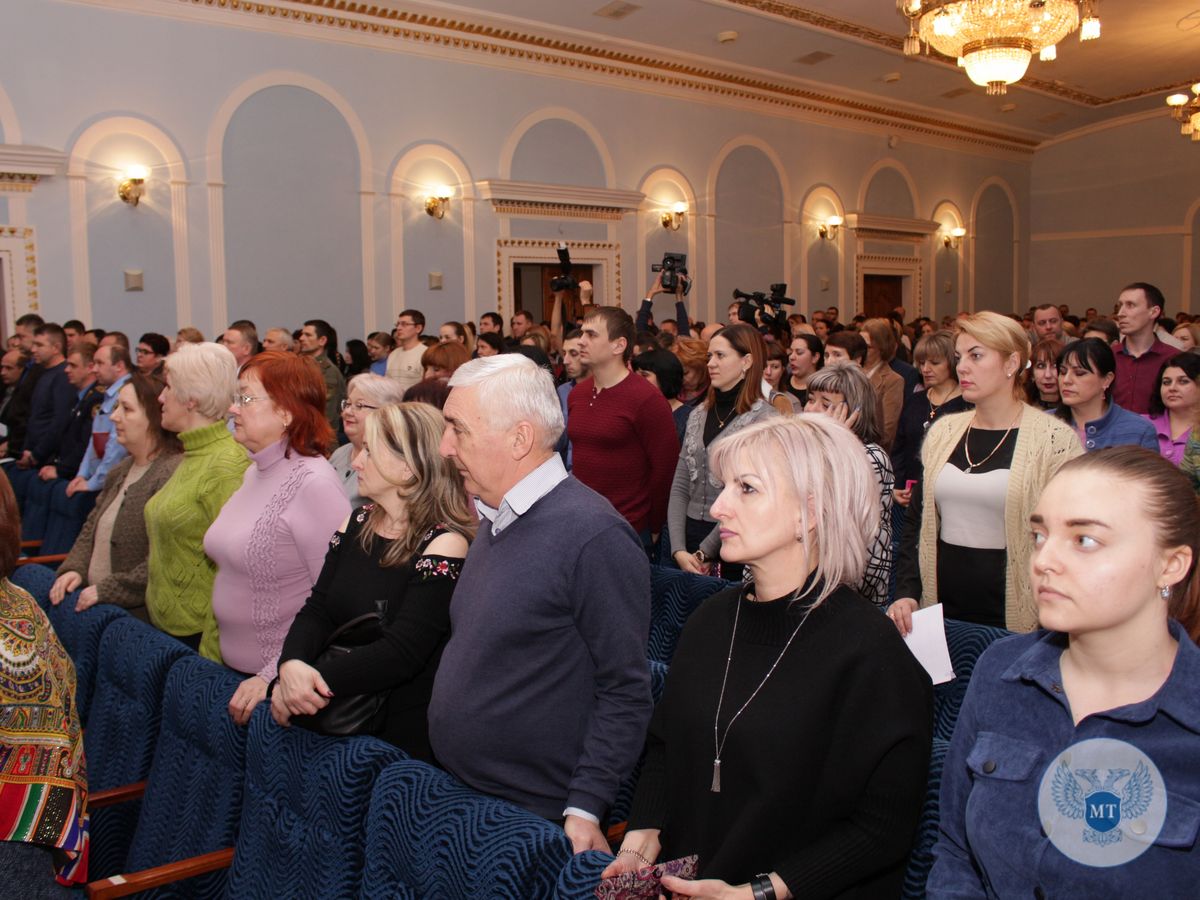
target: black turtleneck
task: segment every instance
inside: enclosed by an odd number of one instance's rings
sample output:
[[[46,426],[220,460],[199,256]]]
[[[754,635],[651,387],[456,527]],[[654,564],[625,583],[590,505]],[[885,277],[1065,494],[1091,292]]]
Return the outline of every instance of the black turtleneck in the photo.
[[[734,386],[727,390],[715,390],[715,399],[713,405],[709,408],[705,423],[703,438],[704,445],[708,446],[724,429],[734,417],[734,412],[745,379],[738,381]]]

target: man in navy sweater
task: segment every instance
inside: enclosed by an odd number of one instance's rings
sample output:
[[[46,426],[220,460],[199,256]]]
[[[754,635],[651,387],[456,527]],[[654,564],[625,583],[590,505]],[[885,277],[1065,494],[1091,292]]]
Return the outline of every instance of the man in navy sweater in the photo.
[[[642,749],[652,709],[646,647],[649,625],[649,565],[634,530],[609,502],[567,474],[555,446],[564,425],[550,375],[521,355],[510,354],[471,360],[452,375],[441,452],[458,467],[481,515],[481,528],[467,556],[451,605],[451,635],[438,669],[428,712],[431,744],[439,763],[474,789],[506,799],[550,820],[561,822],[576,852],[609,849],[600,825]]]

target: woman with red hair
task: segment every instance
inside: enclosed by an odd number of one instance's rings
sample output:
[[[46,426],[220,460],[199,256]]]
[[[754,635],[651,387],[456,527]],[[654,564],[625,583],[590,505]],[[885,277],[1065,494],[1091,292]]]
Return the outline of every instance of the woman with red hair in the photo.
[[[229,410],[233,419],[235,440],[246,448],[251,460],[241,487],[230,497],[204,537],[205,551],[218,567],[213,593],[213,608],[223,663],[246,677],[229,702],[229,713],[238,724],[246,724],[255,706],[266,697],[288,629],[320,573],[329,540],[351,510],[338,476],[325,458],[334,436],[324,415],[325,387],[320,371],[310,358],[271,350],[252,357],[239,372],[238,391]]]

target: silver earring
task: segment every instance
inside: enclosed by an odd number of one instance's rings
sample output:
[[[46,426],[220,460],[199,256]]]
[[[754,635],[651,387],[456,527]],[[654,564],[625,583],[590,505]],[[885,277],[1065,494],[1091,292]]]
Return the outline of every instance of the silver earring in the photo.
[[[1171,589],[1168,585],[1163,585],[1159,590],[1160,597],[1164,600],[1169,600],[1171,593]]]

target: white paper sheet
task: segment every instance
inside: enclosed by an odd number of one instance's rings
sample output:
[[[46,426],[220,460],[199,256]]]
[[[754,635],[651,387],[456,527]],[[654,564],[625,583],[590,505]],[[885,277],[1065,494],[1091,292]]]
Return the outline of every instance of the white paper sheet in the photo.
[[[953,680],[955,676],[950,658],[945,634],[943,610],[941,604],[936,603],[912,613],[912,631],[904,638],[910,650],[929,674],[934,684],[940,684]]]

